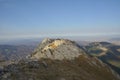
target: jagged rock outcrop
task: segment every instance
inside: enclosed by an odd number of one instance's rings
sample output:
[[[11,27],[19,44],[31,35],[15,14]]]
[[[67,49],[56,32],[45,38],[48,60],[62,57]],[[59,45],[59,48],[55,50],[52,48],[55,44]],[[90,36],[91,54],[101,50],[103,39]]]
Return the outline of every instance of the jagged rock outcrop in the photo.
[[[39,59],[43,58],[58,59],[58,60],[69,59],[70,60],[75,58],[76,57],[77,57],[82,54],[85,54],[85,52],[81,49],[79,47],[75,42],[65,39],[44,39],[34,52],[30,57],[32,59]]]

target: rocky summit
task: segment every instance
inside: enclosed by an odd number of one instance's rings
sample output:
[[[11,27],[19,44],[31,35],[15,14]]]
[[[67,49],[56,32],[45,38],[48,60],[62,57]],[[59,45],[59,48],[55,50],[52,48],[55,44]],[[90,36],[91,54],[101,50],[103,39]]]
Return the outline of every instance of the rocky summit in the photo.
[[[76,58],[74,57],[78,57],[78,56],[86,53],[73,41],[72,41],[65,39],[50,39],[46,38],[48,39],[44,39],[34,52],[30,57],[32,59],[37,59],[46,58],[59,60],[68,59],[70,60]]]
[[[120,76],[107,65],[97,58],[89,55],[88,56],[86,52],[81,46],[77,45],[74,41],[72,41],[65,39],[44,39],[38,46],[31,55],[27,56],[27,59],[23,60],[21,60],[17,63],[14,63],[4,67],[4,68],[0,70],[0,80],[120,80]]]

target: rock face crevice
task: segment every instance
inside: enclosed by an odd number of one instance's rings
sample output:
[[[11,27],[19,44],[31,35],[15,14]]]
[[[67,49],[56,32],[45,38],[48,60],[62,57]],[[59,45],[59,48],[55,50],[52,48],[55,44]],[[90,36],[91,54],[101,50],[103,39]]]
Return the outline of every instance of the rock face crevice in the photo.
[[[44,39],[37,48],[38,49],[35,49],[34,53],[29,57],[32,59],[39,59],[44,58],[55,59],[59,60],[68,59],[70,60],[75,58],[76,57],[77,57],[82,54],[86,54],[85,53],[82,49],[79,48],[75,42],[65,39]]]

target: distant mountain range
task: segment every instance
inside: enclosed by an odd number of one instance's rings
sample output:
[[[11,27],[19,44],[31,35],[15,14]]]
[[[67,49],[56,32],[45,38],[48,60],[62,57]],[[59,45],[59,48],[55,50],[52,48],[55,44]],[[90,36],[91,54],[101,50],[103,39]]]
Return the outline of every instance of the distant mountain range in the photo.
[[[120,75],[120,46],[119,45],[111,44],[113,43],[103,42],[94,42],[92,43],[91,43],[87,46],[84,47],[85,51],[90,55],[95,56],[102,60],[104,62],[111,66],[115,69],[116,69],[116,70]]]
[[[26,45],[0,45],[0,60],[19,60],[26,57],[28,54],[32,53],[35,47],[36,46],[30,45],[32,46],[28,45],[30,46]]]
[[[120,41],[120,38],[110,38],[112,39],[108,39],[111,41]]]

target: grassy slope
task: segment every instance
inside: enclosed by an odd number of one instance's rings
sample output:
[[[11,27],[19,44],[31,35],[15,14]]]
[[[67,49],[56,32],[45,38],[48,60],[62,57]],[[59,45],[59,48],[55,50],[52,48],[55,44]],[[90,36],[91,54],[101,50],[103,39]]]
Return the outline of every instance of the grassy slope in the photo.
[[[36,62],[25,63],[24,61],[19,62],[19,64],[15,65],[11,65],[11,67],[9,66],[11,69],[11,71],[8,71],[11,73],[11,77],[10,75],[9,79],[14,80],[26,80],[30,79],[37,80],[115,80],[113,79],[118,80],[111,72],[111,70],[107,67],[109,66],[104,65],[101,63],[95,58],[89,58],[83,55],[84,56],[80,56],[80,57],[75,59],[75,60],[70,61],[66,60],[61,61],[57,60],[44,59]],[[15,69],[17,70],[12,70]]]

